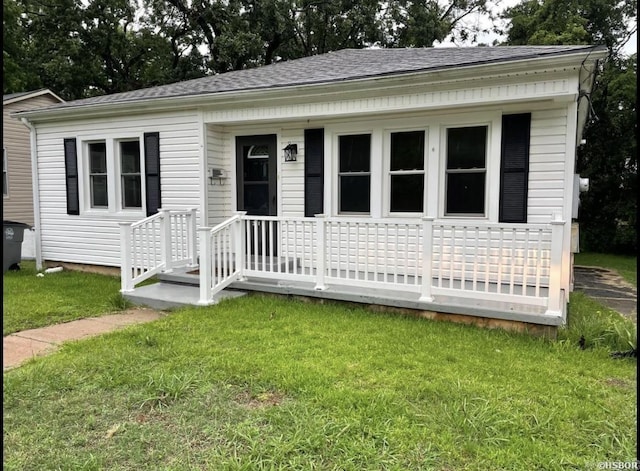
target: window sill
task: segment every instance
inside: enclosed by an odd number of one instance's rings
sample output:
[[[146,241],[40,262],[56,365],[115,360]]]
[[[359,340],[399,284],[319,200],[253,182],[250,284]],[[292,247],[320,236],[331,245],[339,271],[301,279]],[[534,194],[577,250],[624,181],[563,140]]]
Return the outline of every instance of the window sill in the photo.
[[[85,211],[80,214],[80,217],[89,218],[102,218],[112,220],[119,220],[136,221],[147,217],[143,211],[134,211],[136,212],[129,211],[111,212],[106,210],[102,211],[96,210],[92,210],[88,211]]]

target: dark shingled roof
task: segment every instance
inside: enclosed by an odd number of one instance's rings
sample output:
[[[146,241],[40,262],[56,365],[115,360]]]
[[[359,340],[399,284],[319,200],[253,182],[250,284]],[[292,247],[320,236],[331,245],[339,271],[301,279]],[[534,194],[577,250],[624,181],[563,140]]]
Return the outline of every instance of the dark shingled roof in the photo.
[[[416,72],[454,68],[578,53],[588,53],[594,46],[499,46],[495,47],[435,48],[347,49],[319,55],[281,62],[261,67],[230,72],[161,86],[61,103],[46,109],[58,109],[105,104],[111,104],[174,97],[184,97],[215,93],[274,88],[303,85],[330,83],[360,79],[404,74]]]

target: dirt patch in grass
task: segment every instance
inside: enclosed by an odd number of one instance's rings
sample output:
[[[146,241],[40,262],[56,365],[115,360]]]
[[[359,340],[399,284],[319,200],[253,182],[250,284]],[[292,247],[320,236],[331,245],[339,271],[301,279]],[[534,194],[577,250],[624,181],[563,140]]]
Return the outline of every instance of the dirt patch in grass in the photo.
[[[254,395],[247,391],[244,391],[235,396],[235,402],[249,409],[259,409],[278,406],[282,404],[287,397],[283,394],[278,392],[268,391]]]

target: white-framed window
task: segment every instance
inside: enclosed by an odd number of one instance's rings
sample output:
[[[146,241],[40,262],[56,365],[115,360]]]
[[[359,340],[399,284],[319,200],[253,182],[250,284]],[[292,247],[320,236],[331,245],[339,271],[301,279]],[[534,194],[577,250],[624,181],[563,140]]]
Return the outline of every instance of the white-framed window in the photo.
[[[118,214],[123,213],[139,215],[144,211],[144,161],[141,148],[142,139],[138,137],[108,137],[104,139],[96,139],[90,138],[82,140],[79,148],[81,153],[79,161],[81,166],[81,213],[95,212],[108,214]]]
[[[88,153],[90,205],[91,208],[108,208],[109,204],[108,191],[108,181],[107,162],[106,143],[103,141],[99,142],[89,142],[87,145]]]
[[[444,216],[486,216],[487,174],[488,125],[474,125],[462,127],[448,127],[445,131],[445,187]]]
[[[8,197],[8,166],[7,153],[6,148],[3,147],[3,197]]]
[[[389,159],[388,208],[390,213],[423,213],[424,209],[425,173],[425,147],[426,131],[422,130],[389,132]]]
[[[119,142],[120,175],[121,198],[120,203],[122,209],[142,208],[142,178],[141,169],[140,146],[139,140],[128,140]]]
[[[338,213],[343,214],[369,214],[371,209],[371,133],[364,134],[338,135]]]

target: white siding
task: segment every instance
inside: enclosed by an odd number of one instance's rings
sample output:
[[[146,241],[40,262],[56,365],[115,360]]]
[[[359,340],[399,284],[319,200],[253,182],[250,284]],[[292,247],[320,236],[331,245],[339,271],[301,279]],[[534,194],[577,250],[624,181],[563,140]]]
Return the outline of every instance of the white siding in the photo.
[[[235,152],[231,137],[228,130],[220,126],[208,125],[206,137],[207,147],[207,170],[211,175],[211,169],[215,168],[224,170],[227,174],[227,178],[222,180],[207,180],[208,218],[207,225],[213,226],[221,222],[233,214],[232,202],[234,187],[232,183],[236,180],[231,175],[235,168],[233,164],[233,159],[235,159]]]
[[[281,204],[281,213],[283,216],[296,217],[304,216],[304,128],[294,125],[283,127],[280,134],[281,138],[278,149],[281,162],[280,182],[279,189]],[[297,144],[298,150],[297,160],[294,162],[284,162],[281,150],[289,144]]]
[[[114,215],[99,216],[87,214],[67,215],[66,208],[65,173],[63,139],[91,135],[107,135],[116,136],[120,133],[135,132],[160,132],[160,140],[162,208],[197,208],[199,204],[199,176],[198,115],[194,112],[176,112],[150,115],[124,116],[117,119],[95,119],[71,122],[66,122],[62,125],[54,123],[43,123],[37,126],[39,188],[40,192],[42,253],[45,260],[116,266],[120,265],[120,230],[118,222],[142,219],[137,217]]]
[[[567,161],[566,155],[567,129],[567,107],[548,110],[532,112],[528,200],[528,222],[533,223],[545,223],[550,221],[554,213],[562,213],[564,206],[564,194],[567,184],[564,180]]]

